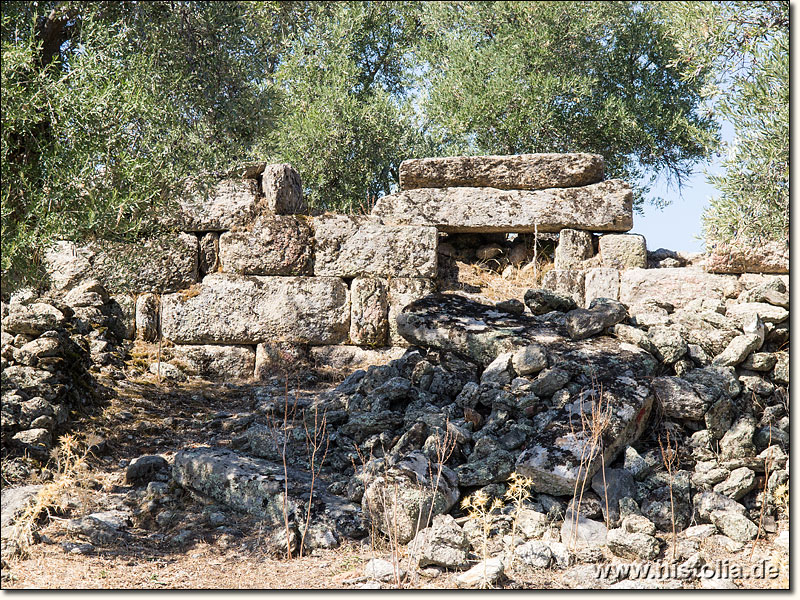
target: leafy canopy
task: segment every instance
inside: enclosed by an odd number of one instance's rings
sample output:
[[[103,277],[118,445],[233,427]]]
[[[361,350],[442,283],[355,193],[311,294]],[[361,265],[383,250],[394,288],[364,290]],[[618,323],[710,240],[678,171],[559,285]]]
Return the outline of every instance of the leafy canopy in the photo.
[[[158,233],[177,191],[188,176],[222,172],[248,161],[290,162],[300,171],[312,207],[330,210],[366,211],[379,195],[394,191],[399,163],[405,158],[454,154],[587,151],[605,155],[609,176],[626,178],[636,184],[640,201],[653,178],[663,174],[680,182],[715,140],[715,124],[699,111],[704,78],[682,78],[681,57],[659,11],[639,2],[164,2],[3,2],[2,9],[2,268],[4,289],[31,281],[44,250],[54,240],[133,240]]]

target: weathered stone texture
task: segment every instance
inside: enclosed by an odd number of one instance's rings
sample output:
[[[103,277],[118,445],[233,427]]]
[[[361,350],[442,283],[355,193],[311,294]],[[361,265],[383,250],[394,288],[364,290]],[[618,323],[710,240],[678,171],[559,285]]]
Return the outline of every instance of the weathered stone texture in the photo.
[[[135,318],[136,326],[136,334],[138,338],[148,342],[153,342],[157,340],[159,336],[159,320],[160,300],[158,295],[148,293],[140,295],[136,300]]]
[[[309,348],[309,359],[316,365],[329,367],[333,369],[354,370],[376,365],[383,365],[401,357],[406,350],[402,347],[396,346],[384,348],[366,348],[358,346],[340,345],[333,345],[329,346],[313,346]]]
[[[625,235],[604,235],[599,238],[599,251],[603,266],[619,269],[647,268],[647,255],[646,242],[644,236],[633,234]]]
[[[597,267],[586,271],[584,284],[585,292],[585,305],[587,306],[596,298],[607,298],[615,300],[619,299],[620,277],[619,270],[613,268]]]
[[[580,307],[584,306],[585,292],[585,272],[576,270],[552,269],[546,273],[542,280],[542,287],[549,290],[571,297],[576,303]]]
[[[649,298],[668,302],[677,308],[682,307],[697,298],[714,298],[721,299],[737,296],[741,288],[735,276],[710,274],[700,269],[687,267],[688,268],[658,269],[631,269],[620,272],[620,300],[629,305],[642,303]]]
[[[468,156],[414,159],[403,161],[400,167],[400,181],[401,189],[460,187],[464,186],[530,190],[584,186],[602,181],[604,173],[604,161],[602,156],[594,154],[577,154],[530,154],[503,156]]]
[[[401,278],[396,278],[389,281],[388,295],[389,303],[389,322],[390,342],[391,346],[409,346],[408,342],[398,331],[397,317],[405,306],[436,291],[435,282],[429,279]]]
[[[267,215],[257,219],[251,231],[242,230],[225,232],[220,236],[219,247],[221,270],[227,273],[237,273],[247,275],[303,275],[310,274],[312,238],[311,228],[304,220],[293,216],[275,216]]]
[[[559,235],[559,242],[555,252],[554,264],[556,269],[581,269],[584,261],[592,257],[594,253],[593,244],[593,236],[591,232],[568,229],[562,229]]]
[[[787,243],[779,242],[766,242],[758,244],[740,245],[719,244],[710,251],[706,263],[707,271],[717,273],[789,273],[789,247]]]
[[[176,343],[193,344],[215,343],[226,344],[255,344],[265,340],[280,340],[314,344],[330,344],[343,342],[349,331],[350,310],[347,285],[340,279],[323,277],[266,277],[211,274],[189,293],[168,294],[162,297],[162,331],[164,336]]]
[[[437,262],[437,231],[431,227],[403,227],[382,225],[373,218],[342,215],[327,215],[314,220],[315,244],[314,274],[318,276],[330,276],[351,277],[364,276],[432,278],[436,276]]]
[[[249,379],[253,377],[255,366],[255,349],[251,346],[203,345],[178,345],[169,349],[171,356],[171,362],[177,366],[185,373],[213,379]]]
[[[264,194],[264,199],[267,209],[275,215],[287,215],[307,212],[308,208],[303,196],[300,174],[290,164],[266,164],[262,174],[262,187]]]
[[[385,281],[377,278],[355,278],[351,285],[351,307],[350,342],[357,345],[382,346],[386,344],[389,327],[388,318],[388,301],[387,286]]]
[[[171,292],[190,287],[198,278],[198,240],[194,235],[184,233],[172,238],[147,240],[143,242],[95,244],[79,247],[69,242],[57,242],[46,255],[46,267],[54,288],[63,291],[68,290],[88,278],[98,279],[110,292]]]
[[[219,270],[219,233],[211,232],[203,235],[199,239],[199,272],[201,277]]]
[[[425,188],[400,192],[380,199],[371,213],[391,225],[429,225],[446,232],[533,232],[538,227],[539,232],[555,232],[565,228],[598,231],[628,231],[632,226],[632,192],[629,185],[619,180],[610,180],[586,186],[574,188],[556,188],[535,191],[515,190],[502,190],[486,187],[454,187],[439,189]]]
[[[257,344],[256,348],[254,377],[258,380],[265,380],[272,376],[293,370],[304,362],[308,355],[309,348],[303,344],[281,341],[270,341]]]
[[[179,200],[180,212],[179,227],[185,231],[194,231],[198,232],[227,230],[250,223],[262,209],[259,205],[258,187],[255,179],[228,179],[215,184],[196,184]]]

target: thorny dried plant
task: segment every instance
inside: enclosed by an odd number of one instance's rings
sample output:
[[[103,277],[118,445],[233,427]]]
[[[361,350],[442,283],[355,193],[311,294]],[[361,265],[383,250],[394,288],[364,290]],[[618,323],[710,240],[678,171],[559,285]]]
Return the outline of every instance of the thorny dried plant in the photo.
[[[491,530],[494,515],[502,509],[504,505],[502,499],[498,498],[491,500],[483,490],[480,490],[463,499],[461,503],[461,508],[467,511],[468,520],[479,522],[482,533],[482,549],[483,575],[482,588],[489,588],[489,582],[486,569],[488,557],[488,537]]]
[[[531,497],[530,489],[533,484],[533,480],[522,475],[517,472],[513,472],[509,478],[509,486],[504,497],[514,506],[514,515],[512,523],[511,542],[509,565],[509,570],[513,568],[516,532],[520,516],[524,507],[524,503]]]
[[[674,448],[671,440],[669,429],[666,429],[665,440],[662,440],[662,436],[659,436],[658,441],[662,457],[662,461],[668,474],[668,485],[670,497],[672,536],[672,555],[673,561],[677,559],[677,532],[675,514],[675,507],[673,491],[674,474],[680,464],[678,441],[675,441]]]
[[[308,460],[311,477],[311,481],[304,526],[299,549],[299,556],[302,557],[307,533],[309,527],[314,494],[315,483],[320,474],[327,456],[330,441],[327,432],[327,411],[323,411],[321,420],[319,414],[319,406],[314,406],[314,421],[311,431],[304,411],[303,415],[303,423]],[[322,453],[321,458],[318,457]]]
[[[581,425],[581,430],[578,434],[573,427],[572,412],[570,416],[570,427],[573,440],[581,440],[581,452],[577,477],[573,493],[571,517],[573,521],[572,533],[570,542],[573,547],[577,544],[580,509],[588,479],[591,472],[594,461],[599,458],[603,475],[607,522],[608,526],[608,498],[605,486],[605,466],[603,442],[603,435],[610,424],[612,408],[609,402],[604,399],[603,386],[593,378],[591,389],[581,393],[578,400]],[[588,398],[589,410],[584,410]]]

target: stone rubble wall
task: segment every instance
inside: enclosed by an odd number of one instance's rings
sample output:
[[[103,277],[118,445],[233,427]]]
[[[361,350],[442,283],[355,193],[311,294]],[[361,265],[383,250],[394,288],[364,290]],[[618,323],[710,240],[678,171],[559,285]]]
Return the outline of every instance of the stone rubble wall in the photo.
[[[91,278],[101,281],[111,293],[128,298],[127,324],[132,336],[151,342],[161,336],[175,344],[173,362],[192,375],[248,379],[302,357],[354,367],[394,354],[409,343],[398,333],[396,319],[403,307],[437,290],[439,252],[447,256],[447,244],[439,244],[440,233],[480,236],[508,234],[558,236],[554,269],[546,274],[542,287],[570,296],[580,308],[601,296],[632,305],[654,297],[679,308],[698,297],[715,298],[731,303],[766,280],[762,275],[738,275],[745,272],[788,273],[788,250],[770,246],[766,255],[715,248],[709,257],[659,250],[649,253],[643,236],[623,233],[633,227],[632,188],[621,180],[603,180],[603,157],[589,154],[537,154],[529,155],[409,159],[400,166],[400,192],[381,198],[370,215],[311,214],[303,198],[300,174],[287,164],[250,166],[212,186],[191,184],[179,202],[177,238],[137,244],[79,247],[67,241],[56,244],[46,257],[54,291],[65,293]]]

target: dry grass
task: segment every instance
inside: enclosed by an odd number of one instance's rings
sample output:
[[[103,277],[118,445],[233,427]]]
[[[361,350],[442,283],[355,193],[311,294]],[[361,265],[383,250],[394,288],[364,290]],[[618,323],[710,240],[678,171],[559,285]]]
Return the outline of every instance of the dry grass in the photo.
[[[453,263],[457,271],[457,281],[448,282],[450,289],[469,291],[479,294],[492,301],[500,301],[514,298],[522,300],[526,291],[531,288],[540,287],[544,275],[553,268],[553,263],[545,257],[540,257],[537,261],[535,270],[531,264],[523,266],[504,265],[495,260],[475,263],[469,263],[457,260]]]

